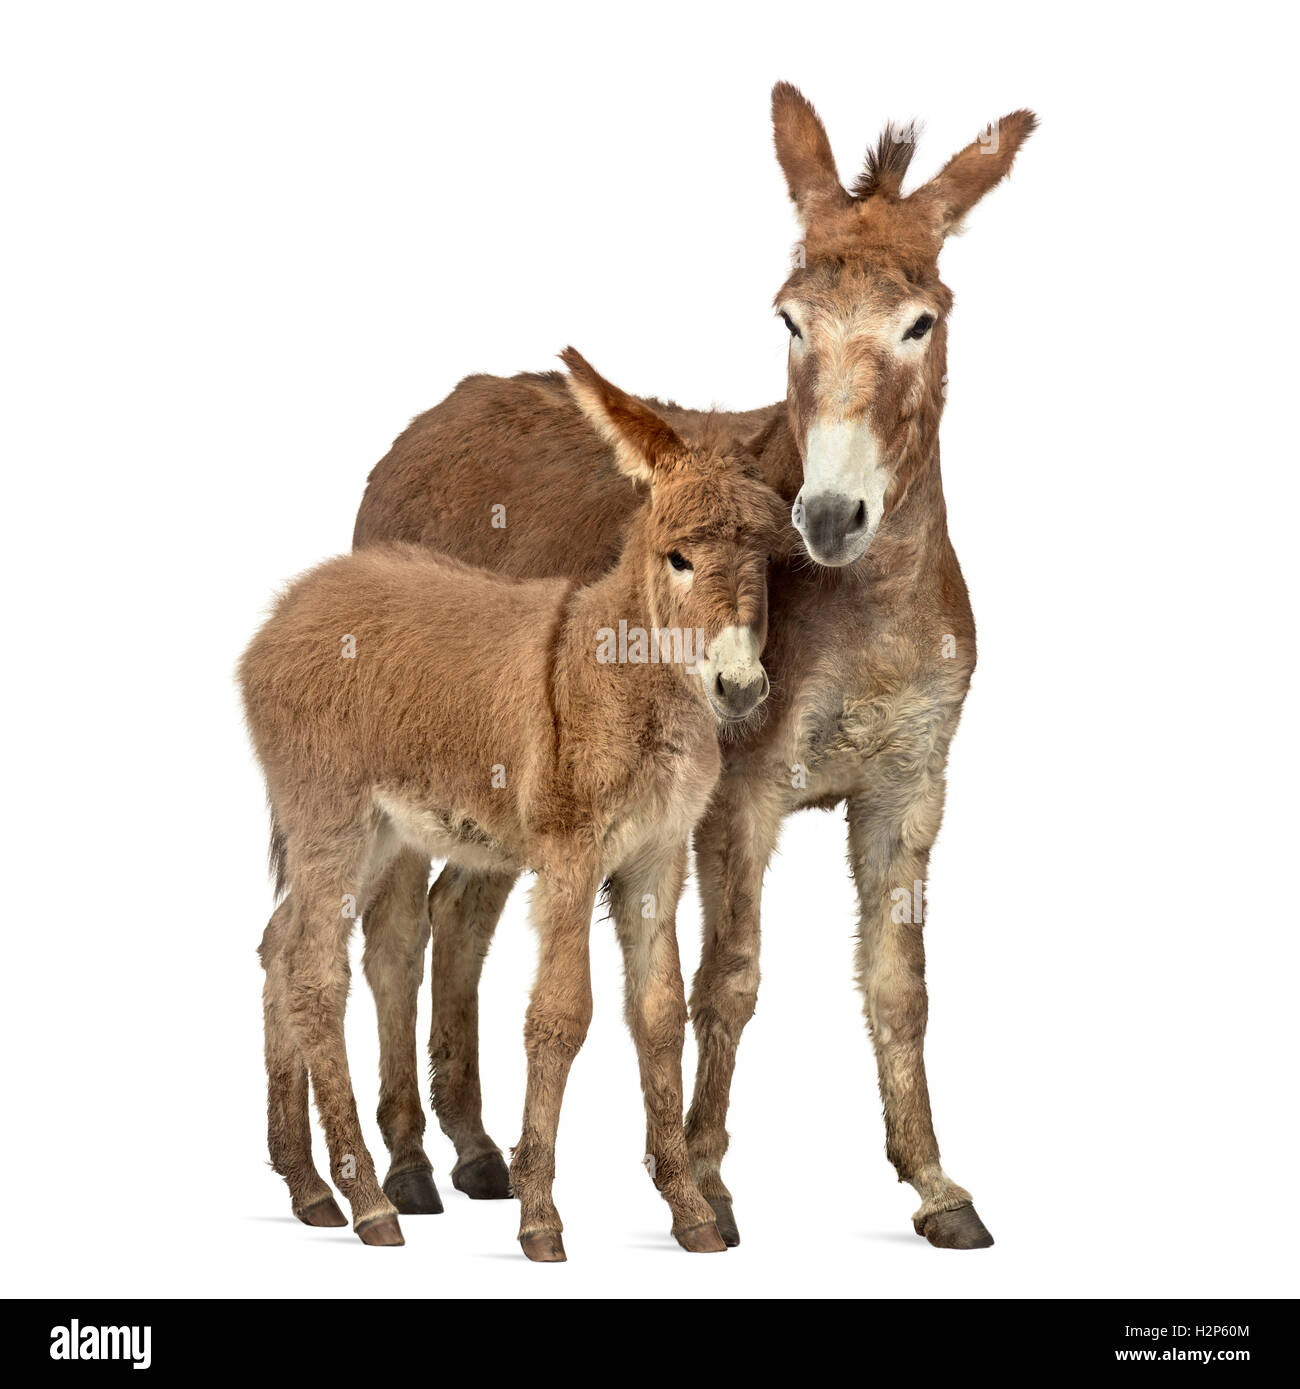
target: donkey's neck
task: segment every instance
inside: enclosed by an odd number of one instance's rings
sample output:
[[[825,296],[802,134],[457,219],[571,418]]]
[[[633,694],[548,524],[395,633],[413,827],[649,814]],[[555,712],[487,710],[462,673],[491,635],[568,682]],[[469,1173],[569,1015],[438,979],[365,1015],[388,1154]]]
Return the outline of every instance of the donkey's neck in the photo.
[[[641,626],[647,629],[652,625],[652,615],[641,572],[640,551],[634,528],[627,537],[622,554],[614,566],[599,579],[575,591],[570,600],[568,623],[571,639],[581,639],[586,635],[579,630],[585,624],[596,623],[599,628],[612,627],[616,629],[621,620],[630,627]]]
[[[854,568],[862,570],[876,601],[900,601],[907,592],[915,590],[954,563],[947,527],[947,516],[941,478],[938,441],[934,441],[929,455],[915,464],[904,494],[887,513],[868,551]]]
[[[649,660],[657,621],[645,585],[644,549],[633,527],[618,563],[599,580],[571,592],[558,642],[557,659],[557,693],[569,700],[614,701],[628,720],[644,727],[681,703],[695,704],[686,685],[687,674],[680,664]]]
[[[757,436],[748,441],[750,449],[757,459],[762,470],[763,480],[787,502],[792,505],[802,485],[803,476],[802,463],[790,424],[787,406],[783,404],[774,408],[771,417]]]

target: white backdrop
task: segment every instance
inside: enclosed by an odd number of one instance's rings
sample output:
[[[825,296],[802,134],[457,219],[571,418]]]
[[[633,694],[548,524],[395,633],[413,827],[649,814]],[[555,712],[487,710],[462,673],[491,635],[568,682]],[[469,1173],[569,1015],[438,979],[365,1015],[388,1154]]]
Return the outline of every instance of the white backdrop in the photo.
[[[1295,451],[1280,418],[1292,395],[1293,286],[1273,266],[1295,242],[1280,10],[1240,3],[1227,29],[1191,10],[1100,4],[1074,17],[1036,5],[501,6],[59,5],[8,11],[0,51],[4,186],[3,325],[7,698],[4,1049],[9,1294],[686,1295],[1293,1294],[1288,1170],[1295,1151],[1293,724]],[[853,912],[839,813],[790,820],[766,888],[762,994],[739,1055],[727,1166],[744,1243],[709,1259],[680,1253],[642,1166],[642,1112],[612,932],[594,928],[596,1017],[564,1103],[557,1188],[570,1263],[532,1267],[516,1249],[514,1203],[472,1204],[450,1188],[451,1149],[430,1121],[444,1216],[406,1219],[403,1251],[369,1251],[349,1232],[300,1227],[265,1157],[257,943],[269,911],[262,790],[240,724],[232,667],[279,583],[347,544],[366,473],[404,424],[470,372],[546,368],[570,341],[624,388],[743,408],[781,397],[787,334],[770,309],[796,230],[770,144],[768,89],[791,79],[820,107],[847,179],[886,117],[926,120],[913,176],[927,177],[994,116],[1029,104],[1043,125],[942,261],[955,295],[942,456],[953,532],[980,621],[980,665],[952,757],[950,801],[930,884],[931,1087],[945,1168],[972,1191],[998,1245],[984,1254],[935,1251],[910,1231],[915,1198],[886,1163],[871,1055],[851,979]],[[534,959],[518,892],[484,975],[484,1085],[489,1130],[503,1146],[516,1140],[523,1089],[522,1015]],[[358,1098],[377,1160],[375,1011],[358,969],[347,1029]],[[694,893],[680,916],[686,966],[699,957]]]

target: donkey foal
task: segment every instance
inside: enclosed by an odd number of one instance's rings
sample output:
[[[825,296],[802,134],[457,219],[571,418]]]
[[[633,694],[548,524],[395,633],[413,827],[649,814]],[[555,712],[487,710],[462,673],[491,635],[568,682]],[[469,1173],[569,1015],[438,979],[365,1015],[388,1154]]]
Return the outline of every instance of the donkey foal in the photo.
[[[437,1201],[419,1143],[424,1115],[380,1114],[395,1166],[382,1188],[360,1131],[344,1045],[348,937],[355,916],[382,900],[377,939],[367,939],[367,972],[386,950],[423,952],[425,866],[432,855],[481,873],[536,870],[532,909],[540,940],[539,966],[525,1026],[528,1075],[522,1134],[509,1174],[521,1207],[520,1243],[531,1260],[562,1261],[561,1220],[552,1199],[555,1141],[564,1083],[590,1022],[589,929],[597,891],[606,882],[626,969],[626,1014],[638,1052],[654,1183],[671,1207],[675,1238],[692,1252],[725,1248],[691,1173],[682,1124],[681,1055],[687,1016],[674,927],[689,832],[704,810],[720,771],[717,725],[748,721],[769,692],[760,658],[767,631],[766,557],[785,535],[785,507],[727,442],[686,443],[651,409],[609,385],[571,348],[563,354],[573,395],[629,475],[650,485],[650,501],[631,522],[617,566],[596,583],[508,580],[408,546],[367,550],[330,561],[293,583],[244,656],[240,672],[249,727],[267,780],[280,882],[290,888],[263,937],[269,1150],[301,1220],[317,1225],[345,1223],[310,1155],[308,1074],[326,1135],[333,1178],[351,1205],[355,1231],[366,1244],[401,1244],[393,1177],[421,1176]]]

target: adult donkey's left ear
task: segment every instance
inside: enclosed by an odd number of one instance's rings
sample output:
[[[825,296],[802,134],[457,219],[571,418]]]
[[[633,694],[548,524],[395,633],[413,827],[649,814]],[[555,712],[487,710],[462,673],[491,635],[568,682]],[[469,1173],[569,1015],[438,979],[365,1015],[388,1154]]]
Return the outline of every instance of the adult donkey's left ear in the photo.
[[[958,230],[965,215],[985,194],[1010,172],[1016,153],[1038,124],[1037,117],[1030,110],[1017,110],[994,122],[973,142],[954,156],[937,176],[911,194],[905,202],[930,220],[941,238]]]
[[[811,103],[791,84],[779,81],[772,90],[772,117],[777,158],[783,172],[801,224],[806,231],[817,217],[849,206],[853,200],[841,184],[824,125]]]

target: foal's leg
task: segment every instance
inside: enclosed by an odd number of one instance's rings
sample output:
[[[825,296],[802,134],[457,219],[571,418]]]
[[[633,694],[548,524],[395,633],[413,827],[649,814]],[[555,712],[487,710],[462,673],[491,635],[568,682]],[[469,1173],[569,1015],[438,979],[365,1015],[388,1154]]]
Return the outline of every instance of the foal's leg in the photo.
[[[565,1261],[560,1216],[552,1200],[556,1136],[562,1099],[570,1067],[585,1038],[592,1014],[589,950],[590,923],[595,897],[595,873],[588,874],[576,865],[539,875],[532,902],[540,938],[539,965],[524,1030],[528,1070],[522,1134],[510,1167],[510,1178],[521,1207],[519,1238],[526,1256],[535,1262]]]
[[[740,1243],[730,1193],[721,1178],[720,1165],[729,1143],[725,1125],[737,1049],[743,1029],[754,1013],[759,979],[759,906],[763,876],[776,841],[782,811],[777,797],[760,784],[725,774],[695,835],[697,874],[704,916],[702,957],[691,995],[691,1016],[699,1050],[693,1101],[685,1125],[694,1178],[716,1216],[719,1231],[728,1246]]]
[[[425,1126],[417,1067],[415,1028],[418,996],[429,932],[426,898],[430,859],[408,847],[396,852],[380,882],[364,905],[362,920],[365,937],[363,968],[377,1003],[380,1047],[380,1097],[377,1119],[391,1159],[384,1185],[385,1192],[401,1214],[438,1214],[443,1208],[422,1142]]]
[[[712,1212],[692,1176],[682,1123],[683,1095],[681,1059],[686,1025],[686,1007],[675,928],[676,906],[685,877],[686,844],[665,860],[626,865],[611,881],[610,908],[624,956],[626,984],[625,1016],[637,1049],[647,1120],[646,1152],[652,1180],[672,1210],[674,1237],[690,1252],[726,1251]]]
[[[284,1178],[289,1188],[294,1215],[310,1226],[337,1227],[348,1224],[312,1160],[307,1069],[280,1004],[284,985],[283,945],[293,913],[289,897],[280,902],[266,929],[259,952],[266,975],[263,992],[266,1066],[268,1081],[268,1146],[273,1170]]]
[[[354,1229],[366,1245],[394,1245],[403,1243],[396,1211],[381,1188],[362,1135],[349,1073],[344,1040],[344,1013],[349,980],[347,944],[352,918],[343,911],[343,893],[356,891],[350,865],[316,862],[295,865],[291,846],[292,920],[281,956],[284,963],[283,993],[276,1003],[284,1012],[308,1069],[329,1152],[332,1178],[351,1205]]]
[[[853,798],[848,803],[850,857],[859,899],[861,929],[856,963],[876,1055],[886,1128],[887,1153],[901,1180],[909,1182],[923,1199],[913,1218],[915,1229],[937,1247],[965,1249],[987,1247],[994,1241],[976,1213],[970,1195],[943,1173],[933,1127],[923,1055],[927,1010],[922,922],[917,920],[916,885],[925,881],[930,849],[940,825],[944,791],[942,778],[928,775],[882,796]]]
[[[505,1199],[511,1195],[509,1176],[503,1154],[483,1128],[478,1045],[478,986],[483,963],[516,875],[502,872],[477,872],[447,864],[429,892],[428,910],[432,931],[432,1019],[430,1045],[432,1102],[442,1130],[455,1145],[458,1159],[452,1171],[452,1185],[474,1199]]]

